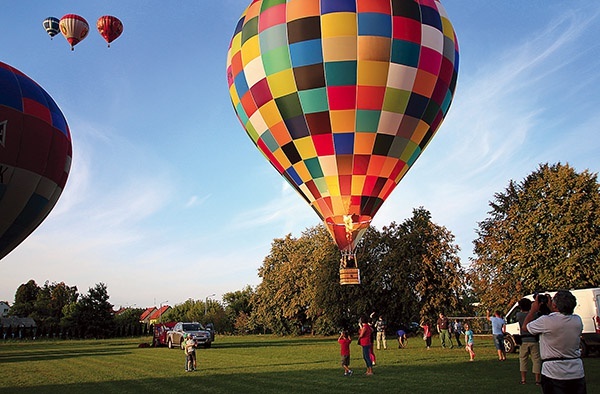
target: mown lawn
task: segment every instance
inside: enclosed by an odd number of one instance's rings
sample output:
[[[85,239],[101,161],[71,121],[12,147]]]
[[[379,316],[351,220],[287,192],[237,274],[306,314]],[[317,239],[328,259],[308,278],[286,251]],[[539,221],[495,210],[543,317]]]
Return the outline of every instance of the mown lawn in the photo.
[[[352,344],[351,366],[355,372],[353,377],[344,377],[339,362],[339,346],[334,337],[284,337],[266,336],[224,337],[219,335],[212,349],[197,349],[199,371],[188,373],[184,371],[184,356],[182,351],[163,348],[138,348],[138,343],[149,342],[149,338],[78,341],[0,341],[0,393],[138,393],[149,392],[172,393],[204,392],[217,393],[419,393],[542,393],[533,383],[533,376],[527,385],[519,385],[518,356],[512,353],[506,362],[498,362],[490,337],[476,337],[476,362],[470,362],[464,349],[441,349],[435,337],[431,351],[424,350],[423,341],[417,338],[410,339],[407,349],[398,349],[395,341],[388,341],[388,350],[376,351],[377,359],[374,376],[365,376],[360,348],[356,343]],[[600,357],[585,358],[588,394],[600,394]]]

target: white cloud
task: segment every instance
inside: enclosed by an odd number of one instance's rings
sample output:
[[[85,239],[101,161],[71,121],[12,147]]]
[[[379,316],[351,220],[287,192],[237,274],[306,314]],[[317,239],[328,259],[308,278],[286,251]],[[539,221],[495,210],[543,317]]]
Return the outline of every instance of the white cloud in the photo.
[[[571,123],[568,134],[555,129],[554,123],[549,123],[547,103],[550,90],[571,90],[570,80],[563,80],[562,76],[578,59],[577,41],[597,15],[593,15],[584,20],[567,12],[557,20],[550,23],[545,30],[532,34],[527,41],[518,44],[496,58],[488,57],[474,73],[473,65],[467,65],[471,72],[460,75],[456,96],[448,117],[441,127],[438,134],[384,205],[373,224],[379,226],[411,216],[412,209],[422,205],[431,212],[435,222],[445,225],[455,234],[462,249],[463,264],[471,252],[471,241],[475,239],[477,223],[485,218],[494,193],[504,191],[510,179],[519,180],[537,168],[537,164],[555,156],[565,161],[581,152],[589,152],[588,156],[598,152],[598,137],[591,141],[591,147],[582,142],[597,126],[598,115],[592,115],[595,119],[579,119]],[[542,133],[553,137],[546,147],[538,142]],[[463,52],[469,50],[468,41],[460,48]]]

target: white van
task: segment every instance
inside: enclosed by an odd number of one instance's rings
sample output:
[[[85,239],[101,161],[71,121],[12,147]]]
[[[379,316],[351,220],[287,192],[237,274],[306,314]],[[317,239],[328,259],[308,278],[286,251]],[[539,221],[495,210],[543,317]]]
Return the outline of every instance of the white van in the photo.
[[[581,337],[581,350],[582,356],[587,356],[591,349],[600,349],[600,288],[591,288],[587,289],[570,290],[577,300],[577,304],[573,313],[580,316],[583,322],[583,331]],[[516,315],[520,310],[516,302],[505,316],[506,324],[505,347],[507,352],[515,352],[518,346],[515,341],[512,335],[520,335],[520,329]],[[553,297],[556,292],[540,292],[540,294],[549,294]],[[525,297],[533,300],[533,293]]]

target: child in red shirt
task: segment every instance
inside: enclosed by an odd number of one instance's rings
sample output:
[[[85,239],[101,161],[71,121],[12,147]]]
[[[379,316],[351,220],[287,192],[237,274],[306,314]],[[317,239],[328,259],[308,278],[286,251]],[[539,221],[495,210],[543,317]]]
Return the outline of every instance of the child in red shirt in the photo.
[[[341,358],[341,363],[344,370],[344,376],[351,376],[353,372],[349,367],[350,361],[350,345],[352,340],[347,331],[345,330],[341,332],[338,342],[340,344]]]

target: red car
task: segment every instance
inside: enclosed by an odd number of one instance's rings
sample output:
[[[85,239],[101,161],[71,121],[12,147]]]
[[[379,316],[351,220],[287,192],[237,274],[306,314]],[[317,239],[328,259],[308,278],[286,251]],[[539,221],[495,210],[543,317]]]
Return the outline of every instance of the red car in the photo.
[[[152,347],[164,346],[168,345],[167,344],[167,332],[171,330],[176,324],[176,322],[169,322],[167,323],[158,323],[154,325],[153,330],[153,334]]]

